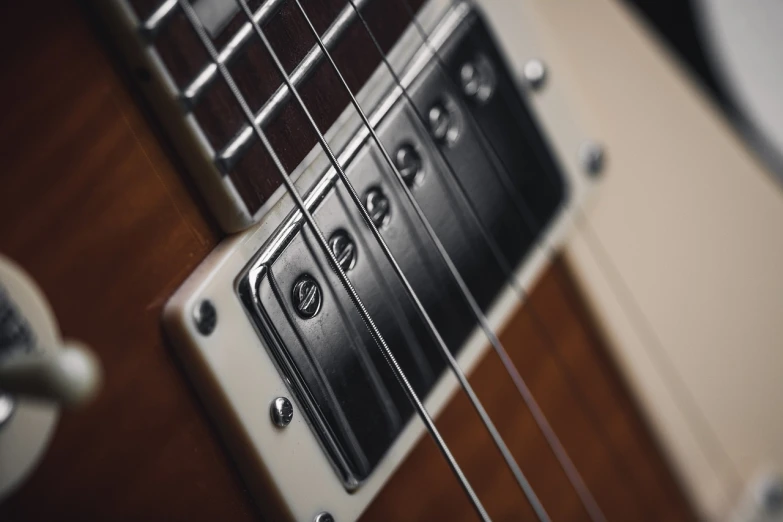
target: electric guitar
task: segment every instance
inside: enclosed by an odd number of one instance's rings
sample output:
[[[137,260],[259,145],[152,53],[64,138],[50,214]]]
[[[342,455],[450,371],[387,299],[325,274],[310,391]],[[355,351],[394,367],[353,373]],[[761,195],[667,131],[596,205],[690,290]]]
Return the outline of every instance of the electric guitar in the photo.
[[[5,162],[0,206],[0,520],[592,520],[774,520],[783,510],[780,448],[780,327],[783,197],[770,170],[628,7],[608,0],[580,2],[405,0],[108,0],[50,5],[10,4],[2,8],[6,113],[0,125]]]

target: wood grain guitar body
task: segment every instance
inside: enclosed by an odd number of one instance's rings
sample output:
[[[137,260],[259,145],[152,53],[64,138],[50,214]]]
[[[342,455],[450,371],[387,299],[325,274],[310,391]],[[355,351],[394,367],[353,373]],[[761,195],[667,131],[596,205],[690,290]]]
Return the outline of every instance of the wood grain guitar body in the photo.
[[[0,521],[57,520],[277,520],[284,516],[270,503],[253,499],[160,328],[163,305],[224,236],[146,100],[135,86],[136,71],[126,68],[92,8],[72,1],[42,6],[15,1],[0,8],[0,37],[3,41],[1,98],[7,105],[0,123],[0,151],[4,161],[0,189],[0,251],[27,270],[47,294],[65,335],[83,340],[94,348],[104,367],[105,384],[97,400],[83,411],[64,413],[44,458],[23,485],[0,504]],[[537,281],[526,305],[516,310],[501,335],[515,363],[609,521],[694,520],[696,516],[610,355],[566,260],[557,257]],[[489,353],[472,372],[469,379],[553,520],[589,520],[580,500],[496,356]],[[421,439],[364,514],[362,520],[474,520],[474,513],[431,438]],[[494,520],[527,520],[535,517],[467,399],[460,394],[437,417],[437,425]],[[289,147],[286,162],[295,166],[316,142]],[[334,121],[338,114],[323,115],[324,122]]]

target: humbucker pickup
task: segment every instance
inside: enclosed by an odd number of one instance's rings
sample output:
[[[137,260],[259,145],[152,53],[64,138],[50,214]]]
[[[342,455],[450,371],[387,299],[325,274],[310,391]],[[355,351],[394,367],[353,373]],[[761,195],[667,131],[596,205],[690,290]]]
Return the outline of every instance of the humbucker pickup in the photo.
[[[523,260],[566,198],[566,185],[547,146],[517,90],[481,18],[473,13],[454,31],[440,51],[440,59],[432,59],[415,78],[405,97],[396,93],[376,132],[482,310],[487,311],[507,281],[508,275]],[[242,301],[347,489],[355,489],[373,470],[413,414],[411,405],[388,365],[299,212],[292,211],[240,279],[239,291]],[[332,249],[418,395],[424,398],[445,370],[444,358],[393,270],[334,171],[330,169],[307,197],[311,210]],[[359,135],[345,170],[372,218],[450,350],[456,354],[476,325],[476,320],[398,181],[372,140]]]

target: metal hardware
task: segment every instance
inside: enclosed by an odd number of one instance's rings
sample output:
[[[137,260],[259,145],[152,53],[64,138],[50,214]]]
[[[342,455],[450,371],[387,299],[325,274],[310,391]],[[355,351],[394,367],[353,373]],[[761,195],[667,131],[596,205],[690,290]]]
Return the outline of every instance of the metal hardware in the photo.
[[[7,394],[0,394],[0,430],[9,421],[13,414],[15,410],[16,405],[15,401],[11,395]]]
[[[452,113],[443,103],[437,101],[429,110],[427,115],[430,133],[435,141],[441,142],[450,145],[456,142],[459,130]]]
[[[367,348],[374,342],[322,252],[312,244],[312,234],[301,213],[293,209],[267,241],[239,279],[238,292],[246,310],[286,379],[347,490],[354,490],[366,479],[394,441],[413,411],[380,352]],[[414,143],[428,182],[417,188],[415,197],[482,310],[486,310],[507,282],[504,272],[489,268],[495,261],[483,238],[475,222],[461,218],[470,212],[464,201],[451,195],[463,189],[500,251],[512,266],[520,262],[535,244],[540,230],[529,229],[509,193],[509,183],[528,202],[535,221],[545,228],[565,199],[565,185],[534,123],[517,97],[495,96],[486,104],[462,104],[463,97],[430,60],[411,82],[408,94],[421,115],[438,103],[450,109],[463,139],[460,147],[438,147],[429,136],[429,126],[415,117],[398,90],[390,93],[369,118],[385,147],[395,151],[405,143]],[[380,247],[345,194],[334,168],[329,168],[315,184],[304,202],[328,237],[344,229],[361,248],[367,270],[355,268],[350,279],[390,346],[400,346],[395,357],[415,388],[425,395],[443,371],[446,362]],[[389,208],[394,205],[395,219],[389,219],[382,232],[403,273],[418,275],[410,283],[448,346],[462,346],[477,323],[469,309],[449,297],[458,290],[453,282],[440,287],[436,281],[453,281],[409,200],[387,187],[399,187],[396,175],[378,160],[364,126],[337,157],[364,204],[371,193],[380,191]],[[287,292],[304,273],[317,278],[325,297],[317,318],[298,322],[289,305]],[[457,76],[465,60],[456,61],[456,48],[484,41],[486,56],[491,56],[489,37],[467,38],[464,32],[452,41],[442,56],[451,73]],[[514,86],[506,70],[496,67],[497,92],[513,92]],[[482,146],[480,127],[497,146],[499,157],[491,158],[492,149]],[[381,217],[368,209],[371,220]]]
[[[481,55],[474,60],[463,64],[460,70],[460,79],[463,93],[465,97],[480,104],[487,103],[494,93],[496,81],[494,70],[492,64],[485,56]]]
[[[219,154],[216,163],[227,173],[240,158],[242,153],[251,142],[253,135],[253,129],[248,125],[244,125],[242,129]],[[330,50],[340,41],[346,30],[355,20],[357,16],[353,7],[349,2],[341,11],[323,35],[322,40],[325,46]],[[291,93],[287,85],[282,84],[274,93],[255,116],[255,123],[263,129],[279,112],[289,100]],[[317,44],[310,49],[306,55],[290,74],[289,79],[296,88],[313,73],[324,58],[320,48]],[[184,95],[188,100],[197,98],[207,83],[217,77],[217,67],[211,68],[214,64],[210,64],[198,77],[205,76],[200,85],[195,82],[185,91]],[[369,0],[352,0],[357,9],[362,9]],[[221,54],[227,53],[227,60],[234,53],[234,49],[227,46]],[[244,40],[250,37],[252,30],[248,22],[248,33],[235,47],[239,47]]]
[[[182,98],[186,105],[192,106],[206,88],[218,75],[218,67],[211,61],[182,92]],[[253,34],[252,25],[246,21],[220,52],[218,62],[227,63],[235,57]],[[267,23],[282,5],[283,0],[266,0],[253,15],[253,20],[257,23],[263,25]],[[239,6],[234,2],[230,3],[234,5]],[[175,5],[178,0],[174,0]]]
[[[578,154],[580,163],[584,171],[592,177],[595,177],[600,174],[603,170],[605,158],[605,154],[603,146],[593,141],[585,141],[580,147]]]
[[[343,270],[347,272],[355,266],[357,254],[355,244],[347,232],[341,229],[334,233],[329,240],[329,246]]]
[[[193,317],[196,328],[202,335],[209,336],[215,329],[217,321],[217,313],[215,308],[211,301],[204,299],[194,308]]]
[[[330,513],[326,512],[322,512],[315,517],[313,522],[334,522],[334,519]]]
[[[544,86],[547,75],[547,69],[544,63],[537,59],[532,59],[525,63],[523,70],[523,74],[526,82],[531,89],[535,91],[539,90]]]
[[[292,298],[294,307],[301,318],[308,319],[313,317],[317,314],[321,307],[322,301],[322,295],[320,287],[313,277],[303,273],[299,278],[294,285],[292,292]]]
[[[177,4],[177,0],[165,0],[149,17],[142,25],[140,29],[142,35],[148,38],[152,36],[175,11]]]
[[[375,187],[369,190],[365,196],[365,207],[376,227],[380,228],[388,224],[390,219],[390,202],[386,196],[380,188]]]
[[[422,167],[422,161],[421,157],[416,149],[413,145],[406,143],[399,148],[395,155],[395,164],[400,174],[408,186],[410,187],[421,180],[423,172]]]
[[[285,397],[277,397],[270,406],[270,415],[272,420],[275,425],[281,428],[284,428],[288,426],[292,420],[294,411],[291,401]]]

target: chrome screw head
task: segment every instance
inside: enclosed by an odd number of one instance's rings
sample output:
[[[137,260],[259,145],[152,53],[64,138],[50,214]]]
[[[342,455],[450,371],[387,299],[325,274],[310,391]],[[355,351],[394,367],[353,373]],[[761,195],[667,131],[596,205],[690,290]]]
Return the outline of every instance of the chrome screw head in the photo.
[[[309,275],[303,274],[295,282],[292,292],[292,299],[294,307],[301,318],[306,319],[314,317],[320,309],[322,302],[322,297],[321,290],[317,282]]]
[[[329,247],[343,270],[347,272],[355,266],[357,254],[355,244],[347,232],[343,230],[337,230],[332,236],[329,241]]]
[[[480,104],[486,103],[492,96],[494,92],[496,83],[494,71],[490,62],[485,58],[480,56],[477,60],[464,63],[460,70],[460,77],[463,93],[465,97]]]
[[[16,405],[15,401],[11,395],[5,394],[0,393],[0,430],[8,422],[9,422],[15,410]]]
[[[441,103],[435,103],[430,109],[428,113],[428,123],[430,132],[435,141],[451,145],[456,142],[459,132],[459,130],[454,119],[453,115],[445,105]]]
[[[416,150],[411,144],[403,144],[397,151],[395,157],[395,164],[399,172],[406,184],[410,187],[419,179],[422,172],[422,158]]]
[[[378,188],[373,188],[368,191],[364,201],[366,209],[376,227],[381,228],[389,222],[390,218],[390,202],[384,193]]]
[[[315,517],[313,522],[334,522],[334,517],[333,519],[332,515],[327,512],[322,512]]]
[[[207,298],[198,303],[193,312],[194,322],[197,330],[204,336],[209,336],[215,329],[217,321],[217,313],[213,304]]]
[[[273,423],[278,427],[283,428],[289,425],[293,417],[293,406],[290,400],[285,397],[277,397],[272,403],[270,407],[270,413]]]
[[[605,152],[603,146],[593,141],[587,141],[581,145],[578,153],[580,163],[584,171],[591,176],[595,177],[603,171],[605,160]]]
[[[537,59],[531,59],[523,66],[523,74],[526,82],[530,88],[536,91],[542,88],[546,82],[547,70],[545,64],[541,61]]]

